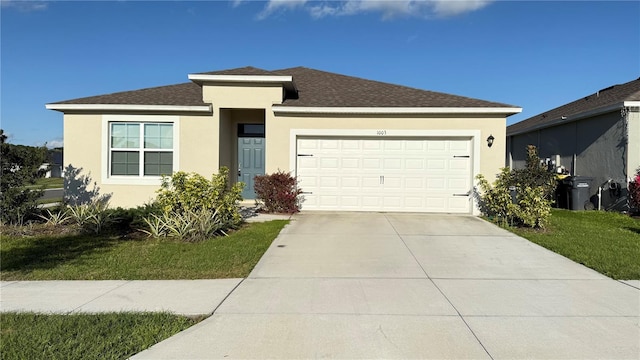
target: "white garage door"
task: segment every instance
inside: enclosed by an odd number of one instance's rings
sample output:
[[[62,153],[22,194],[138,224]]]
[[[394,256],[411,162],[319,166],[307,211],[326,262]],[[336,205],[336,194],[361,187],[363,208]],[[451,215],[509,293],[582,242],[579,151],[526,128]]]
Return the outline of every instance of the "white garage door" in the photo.
[[[297,174],[299,186],[304,192],[303,210],[338,210],[467,213],[471,212],[471,200],[469,195],[472,184],[472,148],[470,139],[434,138],[424,139],[402,138],[297,138]]]

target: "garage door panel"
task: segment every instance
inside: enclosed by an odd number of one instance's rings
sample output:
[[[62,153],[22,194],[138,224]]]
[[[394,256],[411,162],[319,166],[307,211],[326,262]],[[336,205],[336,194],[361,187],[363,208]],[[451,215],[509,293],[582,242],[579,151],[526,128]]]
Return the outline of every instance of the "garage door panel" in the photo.
[[[446,164],[447,164],[446,160],[440,159],[435,159],[431,160],[427,160],[427,170],[437,171],[446,170],[447,168]]]
[[[350,138],[312,139],[300,138],[298,142],[298,153],[306,156],[298,156],[297,173],[300,187],[306,194],[302,208],[308,210],[422,211],[435,212],[458,212],[467,213],[471,210],[468,196],[456,198],[452,194],[466,194],[471,188],[472,179],[471,142],[467,139],[358,139]]]
[[[429,152],[440,153],[445,152],[447,148],[446,143],[445,141],[441,140],[432,140],[427,143],[427,148]]]
[[[405,189],[408,191],[423,190],[425,185],[425,179],[422,177],[405,177],[404,179],[405,185]]]
[[[357,169],[361,168],[361,159],[357,158],[342,158],[341,161],[341,168],[344,170]]]
[[[339,168],[339,164],[340,162],[338,158],[334,157],[324,157],[320,159],[319,164],[320,168],[324,170],[338,170]]]
[[[388,158],[383,160],[383,169],[386,170],[399,170],[403,168],[403,159],[401,158]]]
[[[359,177],[355,177],[343,176],[341,179],[341,186],[346,189],[355,190],[359,189],[361,185],[360,179]]]
[[[448,168],[452,170],[459,170],[468,171],[470,167],[470,163],[469,159],[463,158],[455,158],[457,159],[452,159],[448,161]]]
[[[470,153],[471,148],[470,147],[470,141],[464,140],[459,140],[455,141],[450,141],[450,150]]]
[[[362,147],[363,151],[382,150],[382,144],[380,140],[363,140],[362,143]]]
[[[382,159],[363,158],[362,162],[363,166],[361,167],[364,169],[373,169],[377,170],[382,169]]]

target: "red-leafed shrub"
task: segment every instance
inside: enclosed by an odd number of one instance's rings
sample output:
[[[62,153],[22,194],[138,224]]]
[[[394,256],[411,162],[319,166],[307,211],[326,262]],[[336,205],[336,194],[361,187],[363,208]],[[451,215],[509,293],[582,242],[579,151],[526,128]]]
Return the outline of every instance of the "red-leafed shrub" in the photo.
[[[640,167],[636,172],[635,176],[631,182],[630,181],[628,187],[629,197],[629,203],[631,210],[637,212],[635,213],[640,213]]]
[[[261,176],[256,176],[254,188],[258,200],[263,201],[265,212],[288,213],[294,213],[299,211],[299,195],[303,192],[297,186],[297,179],[290,174],[279,170],[278,172]]]

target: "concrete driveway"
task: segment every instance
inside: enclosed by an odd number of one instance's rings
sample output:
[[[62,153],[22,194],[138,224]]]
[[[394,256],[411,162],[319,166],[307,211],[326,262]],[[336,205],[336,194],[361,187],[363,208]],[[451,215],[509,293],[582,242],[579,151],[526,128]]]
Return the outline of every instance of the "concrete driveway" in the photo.
[[[137,355],[136,359],[221,358],[358,358],[509,359],[526,358],[549,359],[640,359],[640,290],[609,278],[474,217],[464,216],[365,213],[305,213],[296,216],[275,241],[249,277],[239,285],[207,320]]]

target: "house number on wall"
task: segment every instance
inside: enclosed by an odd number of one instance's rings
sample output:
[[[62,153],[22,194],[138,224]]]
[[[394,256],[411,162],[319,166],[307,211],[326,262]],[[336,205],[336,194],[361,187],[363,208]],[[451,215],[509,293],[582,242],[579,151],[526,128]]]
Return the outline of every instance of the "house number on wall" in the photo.
[[[379,136],[383,136],[387,134],[387,131],[385,130],[377,130],[376,134]]]

